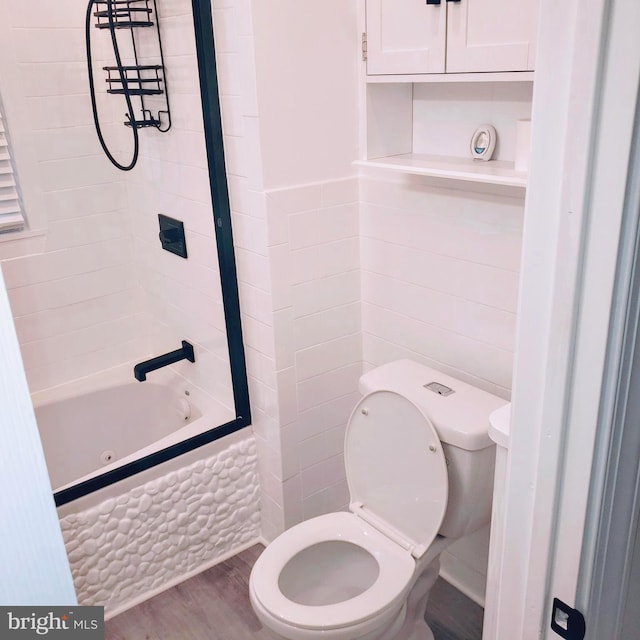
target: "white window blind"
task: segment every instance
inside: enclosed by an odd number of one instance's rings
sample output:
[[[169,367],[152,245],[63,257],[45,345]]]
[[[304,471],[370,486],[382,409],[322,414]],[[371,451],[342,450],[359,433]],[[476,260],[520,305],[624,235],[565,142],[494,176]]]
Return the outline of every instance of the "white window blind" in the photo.
[[[0,233],[24,229],[24,219],[23,208],[19,192],[15,170],[15,166],[12,161],[9,137],[6,127],[6,120],[3,116],[1,104],[0,105]]]

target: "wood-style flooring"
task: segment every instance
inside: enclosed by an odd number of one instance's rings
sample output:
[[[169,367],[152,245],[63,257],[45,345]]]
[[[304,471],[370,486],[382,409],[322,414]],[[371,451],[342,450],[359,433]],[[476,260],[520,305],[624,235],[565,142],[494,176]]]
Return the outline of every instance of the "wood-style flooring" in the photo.
[[[105,640],[275,640],[275,636],[259,622],[249,603],[248,584],[251,567],[264,547],[257,545],[105,622]],[[483,609],[440,578],[434,587],[427,611],[426,619],[434,633],[436,640],[481,640]]]

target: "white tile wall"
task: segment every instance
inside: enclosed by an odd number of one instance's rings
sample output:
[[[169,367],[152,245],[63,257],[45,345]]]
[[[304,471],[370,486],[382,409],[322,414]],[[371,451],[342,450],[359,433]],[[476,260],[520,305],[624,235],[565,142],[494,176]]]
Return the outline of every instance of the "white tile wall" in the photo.
[[[328,268],[336,243],[342,244],[357,239],[356,180],[349,180],[267,192],[266,216],[269,221],[266,262],[269,278],[256,282],[257,270],[263,268],[256,254],[241,267],[241,297],[246,301],[244,321],[245,340],[249,346],[248,365],[250,375],[263,381],[252,380],[252,404],[262,408],[271,419],[261,425],[261,412],[253,414],[262,459],[269,461],[261,468],[264,475],[263,489],[266,507],[263,512],[265,537],[272,537],[285,527],[324,510],[337,510],[346,506],[342,441],[347,419],[352,407],[358,378],[361,372],[359,247],[357,242],[351,242],[338,266]],[[308,235],[305,241],[311,267],[305,274],[295,268],[299,252],[290,242],[291,230],[306,215],[325,215],[339,215],[344,224],[337,224],[329,234]],[[251,301],[257,298],[260,311],[251,316]],[[324,447],[315,447],[312,438],[323,438]],[[263,228],[263,221],[256,219],[257,230]],[[262,323],[266,311],[270,320]],[[252,220],[247,216],[244,225]],[[348,201],[339,203],[341,197]]]
[[[514,342],[523,210],[523,199],[510,195],[482,193],[434,186],[428,179],[384,180],[377,176],[361,178],[362,323],[365,361],[369,367],[400,357],[412,357],[505,397],[510,393]]]
[[[234,238],[238,239],[237,265],[244,340],[245,344],[252,415],[252,426],[256,439],[261,490],[262,535],[270,539],[285,528],[284,509],[285,494],[282,479],[281,453],[283,442],[280,426],[275,361],[273,308],[271,302],[271,284],[266,242],[266,200],[262,190],[261,149],[254,120],[257,113],[250,0],[213,0],[214,33],[216,40],[216,59],[218,70],[229,192],[233,218]]]
[[[285,25],[272,14],[267,25],[260,6],[248,0],[217,0],[214,4],[214,19],[229,181],[237,251],[241,301],[254,422],[263,479],[263,533],[269,539],[286,527],[324,508],[331,510],[345,507],[344,466],[336,446],[353,402],[350,395],[361,370],[359,246],[358,237],[358,185],[347,162],[337,171],[329,150],[343,158],[351,156],[356,144],[355,84],[346,80],[355,76],[355,67],[344,67],[343,52],[351,46],[340,40],[339,51],[329,59],[324,45],[323,69],[333,68],[345,82],[340,91],[332,94],[331,105],[315,104],[325,113],[315,129],[313,144],[308,145],[305,157],[287,157],[287,147],[294,138],[297,151],[302,150],[301,126],[309,133],[310,112],[297,101],[286,100],[279,88],[286,75],[287,90],[306,94],[310,101],[309,80],[313,75],[303,65],[319,63],[305,46],[291,76],[282,65],[268,64],[269,56],[279,57],[289,40],[297,40],[302,32],[286,28],[284,37],[274,36],[273,27]],[[354,18],[353,8],[333,3],[304,10],[305,18],[329,19],[341,15],[347,23]],[[326,108],[344,110],[353,120],[342,121],[348,132],[334,145],[336,132],[325,135],[337,120],[328,116]],[[328,444],[312,459],[304,452],[309,437],[322,437],[325,431]],[[273,144],[283,117],[282,105],[297,109],[295,118],[287,117],[289,134]],[[279,8],[290,16],[301,11],[292,1]],[[305,482],[325,463],[328,473],[320,474],[314,483]],[[311,81],[312,92],[326,94],[321,84]],[[282,180],[282,166],[298,166]],[[290,186],[265,189],[265,184],[283,183]]]
[[[184,0],[176,3],[159,4],[160,23],[172,113],[189,112],[192,122],[180,117],[173,122],[170,132],[144,131],[143,146],[136,170],[127,175],[128,207],[132,220],[135,265],[146,300],[145,325],[148,329],[148,350],[153,356],[179,348],[181,340],[187,340],[195,346],[196,364],[180,362],[175,368],[193,383],[215,396],[217,401],[229,408],[230,416],[235,415],[224,319],[205,142],[202,130],[202,112],[197,72],[191,3]],[[188,261],[163,250],[158,241],[158,212],[182,220],[185,226]],[[140,45],[145,46],[144,36],[156,37],[151,34],[141,34]]]
[[[159,4],[163,40],[174,125],[168,135],[148,130],[140,131],[141,154],[135,171],[123,175],[110,165],[98,145],[91,116],[84,47],[84,8],[66,0],[53,13],[45,0],[26,4],[12,1],[7,20],[0,27],[0,37],[13,45],[12,75],[22,78],[19,91],[5,97],[9,113],[21,110],[28,114],[24,130],[12,132],[32,146],[37,160],[33,169],[43,205],[39,216],[29,216],[43,221],[43,250],[29,256],[12,245],[28,247],[21,241],[0,243],[0,252],[32,391],[116,364],[115,356],[126,362],[178,348],[183,338],[195,343],[197,363],[176,367],[194,383],[217,395],[220,402],[233,407],[204,138],[190,0]],[[111,54],[103,33],[94,30],[92,37],[98,97],[106,133],[117,150],[130,148],[130,136],[120,123],[122,104],[104,93],[101,66]],[[157,213],[164,213],[185,221],[189,262],[159,250]],[[139,52],[149,48],[147,39],[155,34],[139,31]]]
[[[276,347],[276,366],[282,375],[278,376],[282,424],[293,433],[293,445],[282,452],[282,467],[289,472],[283,479],[290,482],[299,477],[300,491],[290,493],[285,507],[285,524],[289,526],[299,520],[322,512],[342,509],[347,506],[342,441],[347,419],[350,413],[362,368],[362,346],[360,332],[360,285],[358,233],[357,179],[349,179],[267,191],[267,215],[269,220],[271,265]]]
[[[5,275],[30,387],[33,392],[135,358],[145,352],[140,348],[139,295],[133,268],[122,178],[102,155],[93,130],[87,83],[83,33],[84,9],[69,1],[52,11],[49,3],[39,0],[27,4],[11,0],[6,20],[0,21],[0,39],[12,46],[9,53],[3,50],[6,88],[18,89],[2,95],[15,139],[20,141],[18,159],[36,159],[19,166],[28,186],[38,185],[26,200],[28,218],[43,233],[41,246],[33,253],[23,241],[4,238],[0,246],[0,262]],[[33,155],[24,152],[30,146]]]

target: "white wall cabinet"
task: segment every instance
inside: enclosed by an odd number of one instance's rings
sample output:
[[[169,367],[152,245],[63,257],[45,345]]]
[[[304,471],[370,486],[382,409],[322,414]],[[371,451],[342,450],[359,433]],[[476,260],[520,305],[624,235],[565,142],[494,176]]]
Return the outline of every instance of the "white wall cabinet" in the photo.
[[[446,8],[435,5],[427,5],[425,0],[366,0],[367,74],[406,74],[441,73],[445,71],[446,21]]]
[[[360,0],[361,22],[366,38],[363,54],[362,96],[365,116],[361,130],[361,166],[429,177],[525,189],[527,181],[526,172],[515,169],[517,120],[530,119],[535,56],[535,39],[539,0]],[[491,162],[474,161],[468,149],[475,129],[489,123],[497,129],[498,142]]]
[[[439,0],[439,4],[431,4],[426,0],[366,0],[367,75],[404,75],[446,73],[529,71],[534,69],[538,0],[461,0],[457,1]]]

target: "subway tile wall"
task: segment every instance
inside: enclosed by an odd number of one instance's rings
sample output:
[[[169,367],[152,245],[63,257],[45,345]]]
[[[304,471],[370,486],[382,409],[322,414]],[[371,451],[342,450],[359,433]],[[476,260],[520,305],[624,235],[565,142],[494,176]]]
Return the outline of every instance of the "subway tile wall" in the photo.
[[[267,222],[266,199],[262,186],[261,155],[255,73],[251,0],[213,0],[213,16],[226,163],[236,255],[242,324],[252,415],[252,428],[256,438],[261,496],[261,526],[264,537],[271,539],[284,529],[284,489],[278,475],[281,464],[281,436],[275,358],[274,321],[266,233]]]
[[[88,89],[84,42],[84,7],[65,0],[53,13],[44,0],[28,3],[10,0],[0,31],[13,59],[11,93],[4,96],[14,135],[21,147],[32,147],[34,162],[20,162],[20,174],[29,182],[27,212],[36,236],[24,239],[0,238],[0,253],[31,390],[37,391],[129,361],[139,360],[178,348],[183,338],[192,341],[196,349],[197,364],[180,363],[174,368],[223,403],[232,417],[233,403],[219,277],[190,0],[158,4],[173,117],[172,131],[165,134],[150,129],[140,130],[140,159],[134,171],[125,174],[112,167],[99,147],[93,125]],[[129,160],[131,144],[130,131],[122,126],[123,99],[105,94],[102,66],[114,61],[106,33],[93,30],[94,73],[99,110],[106,137],[121,163]],[[158,212],[184,220],[190,260],[185,261],[160,249],[158,238]],[[148,30],[137,31],[139,51],[153,51],[155,34]],[[123,60],[128,61],[127,38],[120,38]]]
[[[431,179],[414,177],[394,181],[382,176],[362,176],[361,181],[362,323],[365,364],[368,368],[402,357],[412,358],[505,398],[510,395],[524,202],[522,194],[506,191],[499,193],[465,190],[462,184],[453,189]]]
[[[235,416],[217,252],[202,112],[191,0],[176,0],[170,3],[157,3],[172,117],[172,127],[166,134],[153,129],[140,130],[141,152],[136,169],[126,174],[127,208],[131,221],[134,266],[143,294],[143,320],[150,355],[158,355],[179,348],[182,339],[194,344],[196,363],[180,362],[173,367],[189,381],[210,395],[228,410],[229,420]],[[188,260],[163,250],[158,239],[158,213],[180,219],[184,223]],[[139,50],[157,53],[154,31],[141,29],[137,34]],[[156,62],[152,57],[145,62]]]
[[[8,289],[30,388],[37,391],[131,360],[147,352],[141,345],[140,319],[142,310],[133,257],[123,178],[104,157],[94,136],[88,92],[84,46],[84,9],[66,0],[53,11],[45,0],[27,3],[9,0],[0,23],[3,63],[2,86],[4,101],[18,157],[23,187],[30,186],[25,196],[28,216],[34,235],[17,240],[8,235],[0,238],[0,258]],[[103,117],[107,130],[112,125],[113,115],[107,108]],[[105,61],[100,47],[95,50],[97,68]]]
[[[269,540],[289,526],[319,514],[346,508],[348,504],[343,455],[344,430],[357,396],[357,382],[362,370],[360,323],[360,298],[357,179],[345,180],[266,191],[266,215],[271,233],[267,242],[268,290],[260,289],[251,279],[251,264],[239,265],[241,276],[241,299],[247,302],[243,327],[245,335],[259,456],[262,492],[263,535]],[[328,235],[317,232],[313,221],[324,214],[336,224]],[[256,308],[264,313],[251,317],[253,302],[259,295],[264,297]]]
[[[288,497],[285,512],[285,525],[349,506],[343,455],[344,431],[357,394],[357,383],[362,370],[362,347],[360,329],[360,285],[358,233],[358,183],[356,177],[347,179],[266,192],[269,219],[284,231],[270,245],[271,252],[279,257],[271,263],[272,281],[277,341],[276,362],[283,440],[281,477]]]
[[[256,75],[252,5],[251,0],[215,0],[214,21],[228,172],[237,256],[243,326],[247,356],[254,429],[258,445],[262,498],[263,535],[269,540],[289,526],[305,518],[346,507],[348,499],[342,452],[344,429],[355,400],[357,383],[361,368],[359,248],[358,233],[358,182],[352,177],[274,189],[265,188],[263,162],[267,161],[261,146],[262,133]]]

